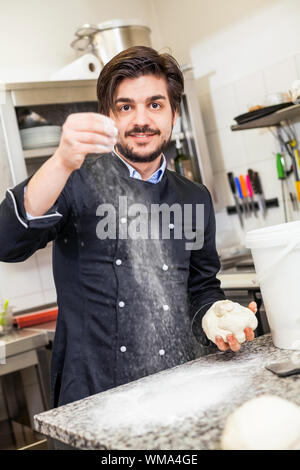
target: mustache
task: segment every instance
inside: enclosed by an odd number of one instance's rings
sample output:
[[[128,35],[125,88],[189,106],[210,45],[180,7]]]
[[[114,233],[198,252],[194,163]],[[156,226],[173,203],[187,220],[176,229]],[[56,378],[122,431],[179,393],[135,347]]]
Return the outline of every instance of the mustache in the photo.
[[[147,126],[139,127],[140,126],[135,126],[134,128],[129,131],[125,132],[125,137],[126,137],[132,134],[137,134],[141,133],[142,134],[147,133],[156,134],[160,135],[161,132],[157,129],[156,130],[152,129]]]

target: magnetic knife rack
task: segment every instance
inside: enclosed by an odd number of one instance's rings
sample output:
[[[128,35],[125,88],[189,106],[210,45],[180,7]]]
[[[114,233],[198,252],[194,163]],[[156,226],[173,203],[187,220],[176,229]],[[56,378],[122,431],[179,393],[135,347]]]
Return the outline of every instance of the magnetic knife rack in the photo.
[[[278,198],[274,198],[270,199],[265,199],[265,205],[267,209],[275,207],[279,207],[279,203]],[[226,210],[229,215],[232,215],[237,213],[237,210],[235,205],[231,206],[226,206]],[[259,209],[260,210],[258,203],[255,201],[253,201],[253,204],[258,213]],[[245,210],[243,205],[239,204],[239,205],[241,212],[242,213],[247,214],[247,212]],[[253,211],[250,213],[254,213]]]

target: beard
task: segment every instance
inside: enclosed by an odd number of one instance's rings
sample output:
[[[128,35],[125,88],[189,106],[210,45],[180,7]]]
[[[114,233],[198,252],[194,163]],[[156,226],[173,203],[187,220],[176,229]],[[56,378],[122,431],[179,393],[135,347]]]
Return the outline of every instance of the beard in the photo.
[[[168,139],[163,141],[157,148],[148,154],[140,155],[127,145],[124,145],[118,142],[116,145],[116,147],[120,154],[131,162],[136,163],[152,162],[159,156],[166,151],[169,145],[171,138],[173,128],[171,128],[170,135]],[[139,129],[135,128],[134,130],[126,133],[125,134],[126,137],[132,133],[139,133],[137,132],[143,133],[151,130],[143,128],[144,129]],[[161,131],[151,131],[159,135]]]

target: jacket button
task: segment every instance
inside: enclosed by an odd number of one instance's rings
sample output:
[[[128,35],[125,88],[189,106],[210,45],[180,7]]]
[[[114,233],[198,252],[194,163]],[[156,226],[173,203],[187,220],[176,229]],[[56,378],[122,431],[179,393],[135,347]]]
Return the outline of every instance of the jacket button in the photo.
[[[162,267],[162,268],[164,271],[168,270],[168,267],[165,263]]]
[[[170,229],[174,229],[174,224],[172,223],[170,223],[169,226]]]
[[[165,311],[169,310],[169,306],[167,305],[163,305],[163,310]]]
[[[123,217],[120,219],[121,223],[126,223],[127,219],[126,217]]]
[[[121,346],[120,349],[121,352],[126,352],[126,346]]]
[[[159,355],[163,356],[165,354],[165,350],[164,349],[160,349],[162,350],[159,350]]]
[[[119,303],[119,307],[124,307],[125,306],[125,302],[124,301],[120,301]]]
[[[115,265],[121,265],[122,264],[122,260],[120,259],[116,259],[115,263],[117,264]]]

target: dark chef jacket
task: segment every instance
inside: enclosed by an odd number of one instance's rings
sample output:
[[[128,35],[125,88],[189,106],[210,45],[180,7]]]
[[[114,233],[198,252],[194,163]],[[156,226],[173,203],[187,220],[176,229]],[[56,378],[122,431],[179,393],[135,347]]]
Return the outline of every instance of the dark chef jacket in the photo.
[[[0,206],[0,260],[6,262],[22,262],[53,239],[53,269],[59,310],[51,363],[51,406],[56,407],[186,362],[203,354],[203,347],[209,344],[201,328],[201,319],[213,302],[225,298],[216,275],[220,267],[215,245],[215,219],[211,197],[205,186],[191,181],[166,168],[161,180],[156,184],[130,177],[128,168],[120,158],[113,154],[106,154],[84,162],[81,168],[72,173],[54,206],[43,216],[28,221],[24,205],[24,189],[30,178],[8,190]],[[119,196],[128,196],[128,205],[139,202],[148,208],[152,204],[204,204],[204,244],[201,249],[185,250],[185,237],[157,240],[124,238],[119,236],[119,222],[115,238],[99,239],[96,233],[97,224],[104,217],[97,215],[98,205],[106,203],[115,206],[118,222]],[[134,216],[125,219],[129,225]],[[197,221],[193,215],[193,230]]]

